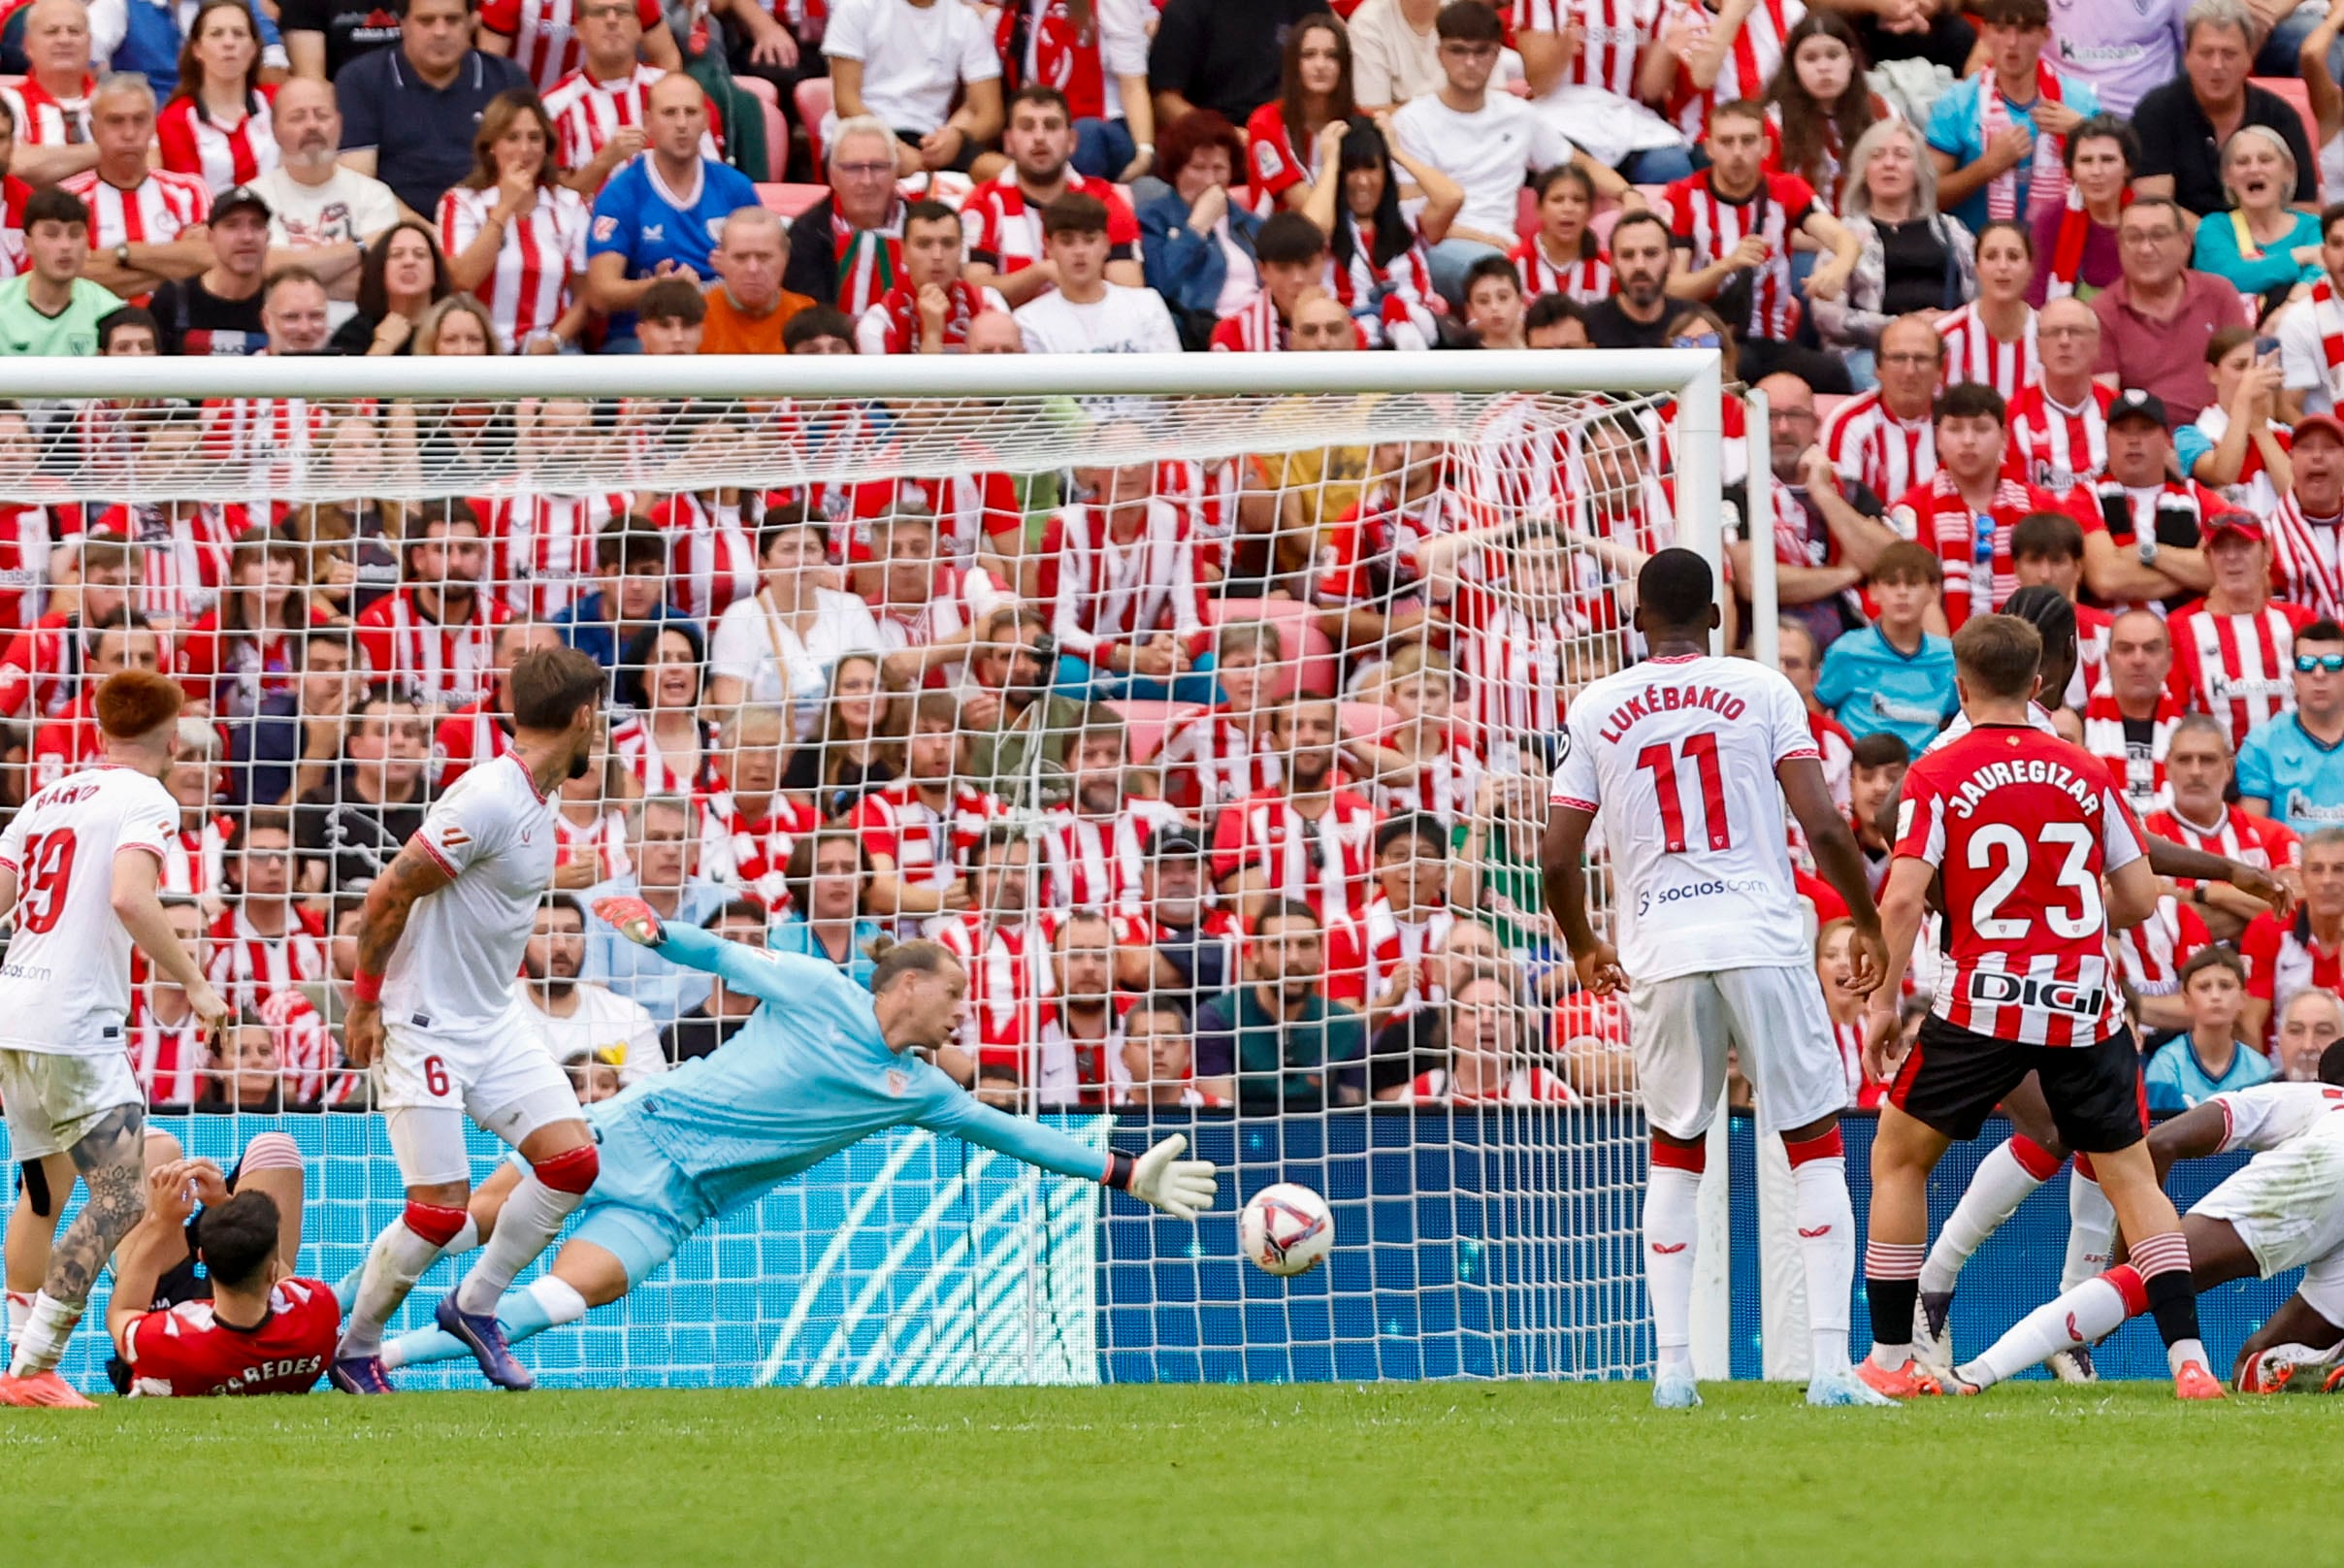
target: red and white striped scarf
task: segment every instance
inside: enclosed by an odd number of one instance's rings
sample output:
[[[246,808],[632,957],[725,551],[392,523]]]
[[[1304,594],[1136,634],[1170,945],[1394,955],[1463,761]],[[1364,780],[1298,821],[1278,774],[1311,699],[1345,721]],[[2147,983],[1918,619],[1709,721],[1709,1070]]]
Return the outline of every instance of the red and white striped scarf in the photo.
[[[729,790],[717,790],[701,800],[700,874],[756,898],[776,916],[789,907],[792,899],[785,872],[797,839],[817,830],[820,820],[812,805],[777,792],[768,798],[764,815],[751,819]]]
[[[2108,765],[2112,777],[2139,813],[2163,809],[2170,802],[2165,774],[2165,761],[2174,730],[2187,709],[2169,690],[2161,689],[2151,720],[2151,741],[2148,755],[2136,754],[2128,742],[2125,718],[2114,691],[2103,678],[2094,689],[2083,713],[2084,747]]]
[[[2093,224],[2080,190],[2067,184],[2063,196],[2061,216],[2048,263],[2047,300],[2072,297],[2079,283],[2081,265]],[[2128,185],[2120,196],[2120,210],[2132,204],[2132,193]]]
[[[1940,470],[1922,494],[1927,513],[1912,516],[1911,539],[1937,550],[1944,569],[1943,601],[1949,630],[1958,630],[1971,613],[1994,613],[2018,586],[2009,539],[2018,521],[2034,509],[2030,488],[2006,477],[2000,479],[1988,511],[1994,526],[1990,562],[1984,565],[1985,582],[1978,582],[1980,564],[1975,561],[1976,518],[1950,472]],[[1897,510],[1906,510],[1910,496]]]
[[[2042,211],[2066,201],[2067,186],[2061,138],[2037,130],[2034,138],[2028,200],[2030,211]],[[2000,133],[2020,121],[1999,85],[1999,76],[1989,69],[1979,82],[1979,146],[1991,147]],[[1989,180],[1985,192],[1989,219],[2025,220],[2030,213],[2019,211],[2015,166]],[[2057,73],[2040,58],[2035,66],[2036,105],[2064,102]]]
[[[892,198],[889,211],[879,227],[867,230],[858,229],[832,208],[830,217],[837,284],[836,307],[851,318],[859,318],[895,287],[901,270],[901,238],[904,203]]]
[[[2328,389],[2333,397],[2344,384],[2344,306],[2338,302],[2330,278],[2325,274],[2312,284],[2310,302],[2314,321],[2319,330]]]
[[[2344,522],[2312,522],[2303,511],[2292,491],[2269,519],[2266,533],[2271,553],[2274,593],[2286,601],[2307,606],[2331,619],[2344,615],[2344,563],[2340,563],[2339,532],[2344,532]]]

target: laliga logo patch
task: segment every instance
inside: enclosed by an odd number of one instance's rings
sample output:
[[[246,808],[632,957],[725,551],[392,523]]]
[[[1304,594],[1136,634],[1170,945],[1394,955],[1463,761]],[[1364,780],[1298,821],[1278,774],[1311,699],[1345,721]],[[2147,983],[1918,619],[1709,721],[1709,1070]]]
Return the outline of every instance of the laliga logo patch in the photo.
[[[593,238],[599,242],[607,242],[615,236],[617,229],[617,219],[613,216],[605,214],[595,217],[593,228]]]

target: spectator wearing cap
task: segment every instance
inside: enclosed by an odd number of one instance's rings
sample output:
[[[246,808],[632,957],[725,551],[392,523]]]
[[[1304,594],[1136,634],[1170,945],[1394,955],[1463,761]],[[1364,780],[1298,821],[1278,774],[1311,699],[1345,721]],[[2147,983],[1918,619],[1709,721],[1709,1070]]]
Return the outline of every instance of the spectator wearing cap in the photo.
[[[2096,375],[2104,384],[2155,393],[2167,415],[2168,427],[2193,422],[2213,397],[2213,381],[2203,353],[2214,332],[2230,325],[2255,326],[2254,314],[2228,279],[2187,268],[2192,241],[2182,208],[2168,197],[2140,196],[2124,212],[2119,223],[2122,273],[2118,280],[2091,301],[2103,328]]]
[[[725,222],[723,236],[709,260],[717,278],[705,289],[706,314],[700,352],[715,354],[779,354],[784,352],[783,335],[791,319],[817,302],[781,287],[790,250],[789,231],[778,214],[754,203],[732,212]]]
[[[2282,376],[2281,404],[2284,417],[2296,421],[2305,413],[2331,413],[2336,410],[2339,391],[2344,389],[2344,204],[2328,208],[2319,218],[2321,269],[2307,299],[2283,312],[2276,327]]]
[[[245,355],[261,352],[268,341],[261,319],[261,297],[270,248],[270,208],[253,187],[238,184],[222,192],[211,204],[209,225],[214,263],[192,278],[165,281],[155,289],[147,306],[157,320],[162,353],[174,355]]]
[[[2290,453],[2290,486],[2269,518],[2274,582],[2282,598],[2313,608],[2331,618],[2344,614],[2344,423],[2331,413],[2310,413],[2295,420]]]
[[[485,110],[498,95],[512,89],[532,90],[526,73],[511,60],[472,49],[474,21],[471,0],[402,0],[398,45],[365,53],[339,70],[334,81],[345,125],[342,162],[358,173],[382,180],[408,209],[420,214],[437,213],[441,196],[465,178],[474,165],[474,133]]]
[[[97,322],[121,305],[117,296],[81,275],[89,260],[86,212],[79,198],[54,187],[34,193],[25,204],[23,219],[28,271],[0,283],[0,356],[89,356],[97,352]]]
[[[2318,200],[2317,166],[2299,115],[2285,99],[2249,82],[2258,39],[2266,25],[2243,0],[2195,0],[2186,15],[2181,75],[2142,95],[2132,117],[2142,147],[2132,185],[2138,197],[2168,197],[2198,215],[2222,214],[2228,205],[2220,162],[2224,137],[2244,125],[2263,126],[2279,134],[2292,153],[2295,177],[2291,200],[2306,207]]]
[[[612,177],[596,199],[588,247],[587,301],[611,317],[605,352],[635,348],[633,310],[653,281],[673,275],[699,282],[713,273],[711,257],[731,213],[760,205],[754,185],[741,172],[707,157],[701,148],[709,121],[706,95],[694,79],[677,72],[655,82],[645,94],[650,150]]]
[[[2086,529],[2083,579],[2097,597],[2110,603],[2180,602],[2204,591],[2212,577],[2201,546],[2202,521],[2226,509],[2220,501],[2196,483],[2178,477],[2166,409],[2156,394],[2129,388],[2108,404],[2105,473],[2089,493],[2100,527]]]
[[[1116,917],[1118,985],[1123,989],[1176,999],[1188,1007],[1238,983],[1238,932],[1233,918],[1214,905],[1207,848],[1193,831],[1184,826],[1165,826],[1151,835],[1143,862],[1141,899]]]
[[[2300,834],[2344,824],[2344,628],[2325,617],[2298,628],[2293,641],[2295,710],[2253,731],[2238,750],[2235,767],[2240,802],[2250,814],[2271,818]]]
[[[2190,704],[2221,720],[2234,748],[2253,731],[2295,706],[2294,646],[2295,634],[2318,617],[2312,609],[2274,601],[2270,591],[2270,558],[2261,518],[2235,510],[2210,513],[2202,552],[2210,568],[2210,586],[2203,600],[2174,612],[2166,622],[2174,652],[2173,683]]]
[[[296,77],[277,87],[271,121],[277,151],[274,168],[245,183],[268,208],[273,263],[299,262],[326,280],[336,305],[337,327],[353,317],[368,248],[401,217],[401,205],[386,183],[342,165],[339,158],[342,128],[336,91],[330,82]]]
[[[202,178],[147,167],[157,107],[151,88],[137,76],[110,76],[100,82],[90,98],[91,132],[100,153],[95,166],[61,182],[60,187],[81,198],[90,213],[89,243],[93,255],[84,276],[127,298],[142,298],[165,279],[191,278],[214,262],[204,225],[212,196]]]
[[[1003,128],[1002,63],[989,28],[975,9],[946,0],[836,0],[821,43],[829,67],[838,121],[869,114],[890,128],[897,145],[892,149],[900,178],[948,169],[987,178],[1003,160],[984,150]]]

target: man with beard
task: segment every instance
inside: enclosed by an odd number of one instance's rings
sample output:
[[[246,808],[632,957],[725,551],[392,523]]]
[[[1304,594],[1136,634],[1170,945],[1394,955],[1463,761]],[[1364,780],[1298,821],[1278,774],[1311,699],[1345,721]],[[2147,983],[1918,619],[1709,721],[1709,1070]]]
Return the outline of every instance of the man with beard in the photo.
[[[1295,898],[1268,899],[1259,915],[1250,952],[1251,983],[1206,1002],[1196,1019],[1195,1068],[1199,1087],[1236,1101],[1244,1113],[1314,1112],[1364,1102],[1365,1024],[1356,1010],[1325,998],[1320,984],[1324,959],[1322,926],[1308,904]]]
[[[1094,908],[1078,910],[1059,921],[1049,943],[1054,994],[1040,1002],[1035,1043],[1044,1106],[1104,1107],[1111,1099],[1114,1066],[1122,1051],[1123,1019],[1113,986],[1115,946],[1113,926],[1108,917]]]
[[[1149,845],[1154,836],[1179,824],[1179,812],[1164,800],[1133,795],[1126,786],[1127,735],[1123,716],[1104,704],[1093,704],[1084,713],[1071,767],[1070,800],[1045,812],[1041,842],[1047,876],[1047,904],[1058,908],[1105,909],[1130,906],[1141,898]]]
[[[589,1062],[616,1067],[622,1087],[667,1069],[651,1017],[640,1004],[615,995],[605,987],[578,979],[584,963],[586,919],[584,906],[571,893],[549,893],[536,913],[533,932],[522,952],[523,978],[515,982],[516,993],[531,1009],[543,1041],[555,1061],[569,1062],[583,1054]]]
[[[1600,348],[1655,348],[1668,346],[1666,324],[1677,307],[1665,295],[1673,240],[1666,220],[1649,211],[1624,212],[1612,234],[1612,266],[1616,293],[1587,308],[1584,322],[1593,346]]]
[[[1807,626],[1818,651],[1862,619],[1855,593],[1883,551],[1899,538],[1882,520],[1884,503],[1857,481],[1843,486],[1817,441],[1819,423],[1813,391],[1795,375],[1777,373],[1755,383],[1768,396],[1770,466],[1774,474],[1772,528],[1760,519],[1725,546],[1736,582],[1750,583],[1749,539],[1771,534],[1778,564],[1777,595],[1782,613]],[[1742,514],[1747,516],[1746,490],[1737,485],[1727,495]]]
[[[365,891],[423,825],[429,747],[425,725],[412,702],[401,697],[378,695],[362,700],[352,716],[344,747],[347,762],[338,774],[301,797],[294,812],[295,839],[302,857],[301,880],[304,893]]]
[[[497,629],[513,617],[507,604],[479,591],[487,549],[479,517],[467,501],[431,503],[417,532],[409,536],[405,588],[370,605],[357,619],[357,636],[372,675],[429,706],[458,707],[490,695]]]
[[[1057,783],[1085,709],[1081,702],[1050,690],[1057,655],[1048,621],[1034,609],[1008,605],[995,610],[983,623],[961,691],[960,728],[968,737],[966,778],[976,786],[1010,800],[1020,795],[1033,763],[1030,750],[1038,735],[1044,794]]]
[[[1096,196],[1108,209],[1106,278],[1111,282],[1138,288],[1145,282],[1138,255],[1140,226],[1127,199],[1111,180],[1088,179],[1069,167],[1076,141],[1065,97],[1054,86],[1030,83],[1012,97],[1003,148],[1013,162],[1010,171],[974,188],[960,206],[970,235],[964,279],[976,290],[996,289],[1012,310],[1058,285],[1056,264],[1044,258],[1040,218],[1042,209],[1069,192]]]
[[[215,260],[194,278],[168,279],[154,290],[148,306],[160,328],[160,352],[167,355],[240,355],[257,353],[266,345],[267,334],[261,314],[263,285],[269,257],[271,212],[265,200],[249,185],[238,185],[221,192],[211,204],[209,227]]]
[[[1191,830],[1180,825],[1158,832],[1150,839],[1145,859],[1144,895],[1130,909],[1113,916],[1118,949],[1116,967],[1119,988],[1188,1006],[1235,985],[1241,932],[1233,916],[1213,904],[1206,883],[1208,868],[1204,845]]]
[[[406,1211],[372,1245],[330,1375],[338,1388],[356,1394],[393,1391],[380,1356],[382,1329],[419,1279],[467,1225],[471,1164],[465,1116],[518,1150],[531,1168],[498,1217],[497,1234],[456,1290],[438,1304],[437,1323],[470,1349],[499,1386],[528,1387],[533,1380],[512,1358],[496,1317],[497,1300],[591,1189],[600,1168],[596,1146],[567,1075],[546,1052],[513,985],[558,852],[553,793],[563,780],[583,776],[593,757],[605,676],[589,657],[568,648],[525,655],[512,671],[514,750],[458,781],[369,892],[357,938],[357,969],[345,1031],[349,1062],[363,1068],[380,1060],[379,1097],[407,1191]]]
[[[1340,729],[1337,703],[1327,700],[1296,697],[1280,709],[1272,727],[1273,739],[1287,761],[1283,783],[1257,792],[1218,814],[1213,840],[1214,876],[1224,898],[1244,900],[1240,907],[1280,900],[1306,899],[1321,930],[1362,919],[1370,897],[1376,810],[1365,796],[1352,788],[1335,767]]]
[[[273,105],[272,126],[280,156],[277,167],[247,184],[269,208],[271,267],[298,262],[324,279],[336,301],[354,301],[367,248],[401,216],[398,200],[387,184],[340,163],[342,121],[335,87],[327,82],[297,76],[281,83]],[[345,320],[351,311],[346,304],[337,313]]]

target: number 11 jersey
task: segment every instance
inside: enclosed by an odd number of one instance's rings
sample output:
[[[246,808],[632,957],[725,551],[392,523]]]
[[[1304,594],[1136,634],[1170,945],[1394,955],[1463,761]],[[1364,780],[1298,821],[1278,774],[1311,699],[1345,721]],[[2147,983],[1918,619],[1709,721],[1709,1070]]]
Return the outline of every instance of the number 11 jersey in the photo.
[[[1931,1009],[1947,1024],[2002,1041],[2051,1047],[2090,1047],[2115,1033],[2125,1021],[2120,986],[2109,954],[2100,878],[2146,855],[2146,839],[2102,761],[2053,735],[2023,726],[1983,726],[1916,761],[1904,778],[1895,854],[1924,861],[1941,871],[1945,935]]]
[[[105,767],[71,774],[39,791],[20,808],[0,836],[0,862],[16,871],[19,890],[6,960],[0,966],[0,1047],[33,1053],[94,1057],[121,1054],[126,1048],[124,1026],[130,1002],[131,937],[112,907],[113,867],[118,853],[146,852],[162,861],[179,826],[179,806],[157,779],[126,768]]]
[[[1614,938],[1623,967],[1636,984],[1749,966],[1805,966],[1811,963],[1789,856],[1787,825],[1775,769],[1785,760],[1819,757],[1800,696],[1784,676],[1751,661],[1703,656],[1651,659],[1590,684],[1572,703],[1566,721],[1567,743],[1552,776],[1551,802],[1597,812],[1615,885]]]

